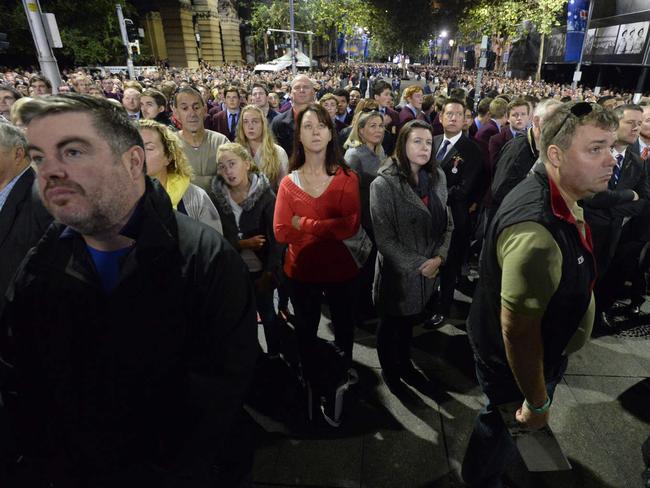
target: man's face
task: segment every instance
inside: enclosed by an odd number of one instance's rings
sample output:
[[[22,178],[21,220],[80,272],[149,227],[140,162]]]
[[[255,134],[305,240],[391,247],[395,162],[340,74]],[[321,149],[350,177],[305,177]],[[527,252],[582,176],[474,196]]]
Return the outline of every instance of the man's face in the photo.
[[[645,106],[647,107],[643,107],[643,120],[640,129],[640,135],[645,142],[650,142],[650,106]]]
[[[343,115],[347,114],[347,111],[348,103],[345,97],[346,96],[333,95],[336,99],[337,103],[337,115]]]
[[[525,129],[529,122],[529,108],[527,104],[526,105],[518,106],[513,107],[510,111],[508,119],[510,124],[511,129],[517,131],[521,131]]]
[[[15,96],[12,92],[5,90],[0,90],[0,114],[8,116],[11,107],[16,100]]]
[[[446,136],[450,137],[458,134],[462,130],[464,119],[464,108],[461,104],[455,103],[447,103],[443,109],[441,121]]]
[[[564,151],[560,149],[557,163],[561,186],[566,191],[577,199],[585,198],[599,192],[606,190],[615,162],[610,150],[615,140],[615,133],[589,124],[578,126],[568,149]],[[552,149],[558,146],[550,146],[549,153]]]
[[[121,155],[114,155],[106,139],[111,135],[98,133],[89,114],[75,112],[43,116],[34,120],[25,128],[29,144],[29,155],[36,167],[40,195],[45,206],[55,219],[86,235],[93,235],[110,230],[121,223],[137,200],[137,183],[133,171],[132,151],[136,151],[141,156],[140,173],[144,159],[144,153],[141,148],[132,148]]]
[[[622,119],[619,120],[619,126],[616,132],[617,142],[620,143],[629,145],[634,143],[638,137],[643,120],[643,113],[636,110],[625,110]]]
[[[421,110],[422,105],[423,101],[423,92],[421,91],[415,91],[408,100],[411,105],[418,110]]]
[[[174,116],[176,117],[181,124],[182,130],[192,132],[197,132],[203,129],[203,123],[206,113],[206,108],[198,97],[190,93],[180,93],[176,99],[176,105],[173,109]]]
[[[126,110],[131,113],[137,113],[140,109],[140,100],[141,94],[136,90],[132,88],[127,88],[124,92],[122,102],[123,105]]]
[[[463,125],[463,131],[468,131],[473,122],[473,116],[472,112],[469,108],[465,108],[465,113]]]
[[[357,104],[361,97],[360,92],[357,90],[354,90],[350,91],[350,100],[349,105],[352,107],[356,107]]]
[[[144,118],[147,119],[153,119],[160,113],[164,111],[165,107],[158,105],[153,97],[147,96],[141,96],[140,101],[140,109]]]
[[[380,107],[388,107],[390,103],[392,100],[392,93],[390,89],[386,88],[379,94],[375,94],[374,97]]]
[[[20,155],[24,156],[24,151],[22,146],[10,147],[5,147],[0,144],[0,175],[12,175],[17,168],[19,163],[23,159]]]
[[[268,101],[271,108],[277,108],[279,105],[279,97],[277,93],[273,92],[270,92],[268,96]]]
[[[268,97],[264,89],[259,87],[255,87],[252,91],[252,103],[259,107],[266,107],[268,103]]]
[[[240,103],[240,97],[238,91],[230,91],[225,94],[225,102],[226,108],[232,111],[236,111],[239,107]]]
[[[294,105],[300,105],[298,106],[306,105],[314,101],[315,92],[314,89],[313,84],[307,76],[299,75],[293,81],[291,91],[291,95]]]
[[[82,76],[75,79],[73,84],[76,92],[78,93],[87,94],[89,88],[91,84],[89,80],[85,77]]]
[[[47,95],[51,94],[51,89],[48,88],[46,83],[42,81],[38,80],[39,81],[34,81],[31,86],[33,93],[34,96],[40,96]]]
[[[113,91],[114,85],[113,81],[110,79],[103,79],[101,82],[103,90],[107,93],[111,93]]]

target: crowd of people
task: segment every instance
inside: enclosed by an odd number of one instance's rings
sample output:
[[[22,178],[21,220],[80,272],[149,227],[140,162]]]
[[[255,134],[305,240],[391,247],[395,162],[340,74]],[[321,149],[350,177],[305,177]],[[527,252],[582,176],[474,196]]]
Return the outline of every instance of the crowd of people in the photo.
[[[252,449],[241,432],[243,409],[260,352],[266,361],[289,361],[289,329],[297,345],[296,375],[311,393],[324,422],[336,428],[342,423],[342,392],[359,381],[353,354],[355,328],[376,322],[377,352],[385,385],[397,396],[420,377],[409,352],[414,326],[437,327],[454,313],[454,293],[475,295],[466,325],[479,383],[489,401],[478,417],[463,464],[463,478],[470,487],[498,486],[513,444],[496,406],[518,401],[517,421],[536,429],[547,424],[554,389],[565,370],[569,354],[580,349],[595,330],[603,334],[615,330],[617,316],[638,314],[645,298],[650,208],[650,98],[633,104],[630,94],[511,79],[486,72],[480,91],[475,89],[475,73],[454,68],[419,67],[402,91],[399,68],[384,64],[339,65],[313,73],[255,73],[245,67],[152,70],[133,79],[81,70],[63,73],[64,82],[53,95],[51,82],[38,73],[5,70],[0,85],[0,390],[0,428],[6,431],[0,478],[30,486],[249,486]],[[327,305],[335,334],[331,344],[317,337],[323,303]],[[263,340],[258,341],[257,323],[263,325]]]

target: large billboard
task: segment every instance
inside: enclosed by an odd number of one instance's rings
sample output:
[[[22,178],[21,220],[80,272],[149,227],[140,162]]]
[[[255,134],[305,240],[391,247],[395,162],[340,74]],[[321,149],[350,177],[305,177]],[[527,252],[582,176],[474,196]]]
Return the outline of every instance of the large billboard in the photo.
[[[591,0],[594,2],[591,20],[584,38],[583,62],[595,64],[640,65],[649,64],[650,56],[650,0]],[[576,34],[571,33],[572,20],[581,18],[572,8],[578,1],[568,4],[567,26],[554,29],[548,40],[548,47],[545,51],[545,63],[577,62],[580,53]],[[564,38],[564,46],[559,46]],[[584,5],[579,10],[584,11]]]

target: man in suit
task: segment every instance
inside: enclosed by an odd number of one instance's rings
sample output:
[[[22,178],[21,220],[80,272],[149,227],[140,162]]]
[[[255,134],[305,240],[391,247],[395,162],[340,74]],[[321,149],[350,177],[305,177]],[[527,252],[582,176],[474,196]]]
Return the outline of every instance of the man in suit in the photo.
[[[481,99],[478,105],[477,111],[478,113],[470,127],[468,133],[470,138],[474,139],[477,133],[482,127],[485,124],[490,120],[489,106],[493,99],[489,97]],[[468,107],[473,109],[473,106]]]
[[[641,107],[643,108],[643,117],[638,138],[630,148],[633,153],[639,155],[644,162],[650,162],[650,104]]]
[[[122,100],[122,104],[128,115],[129,119],[136,121],[143,118],[141,111],[141,93],[138,89],[131,87],[124,89]]]
[[[444,316],[448,316],[453,300],[453,293],[463,264],[468,256],[470,241],[470,214],[476,210],[481,194],[483,165],[481,152],[474,142],[462,133],[465,105],[461,100],[448,99],[442,104],[441,119],[445,133],[434,137],[434,148],[437,162],[446,175],[448,190],[448,199],[447,204],[451,209],[454,222],[454,228],[448,258],[441,272],[441,286],[439,304],[436,316],[431,319],[434,325],[441,323]]]
[[[342,88],[334,90],[333,94],[337,101],[337,113],[335,119],[336,130],[339,131],[350,125],[353,117],[353,111],[350,107],[350,93],[346,90]]]
[[[41,237],[53,219],[42,205],[33,184],[35,175],[26,152],[28,144],[24,134],[15,126],[5,123],[0,123],[0,257],[0,308],[8,284],[26,253]]]
[[[630,278],[637,265],[639,255],[644,243],[649,240],[646,234],[650,196],[650,180],[647,169],[639,157],[629,149],[638,136],[643,117],[643,109],[636,105],[627,104],[618,107],[613,111],[619,121],[612,157],[616,162],[606,191],[584,201],[585,217],[591,228],[599,274],[595,289],[597,310],[602,313],[600,317],[605,325],[611,322],[607,313],[621,293],[623,283]]]
[[[237,126],[239,121],[240,107],[240,96],[239,91],[235,86],[230,86],[224,91],[225,109],[215,114],[212,120],[212,126],[216,132],[218,132],[226,136],[231,143],[235,139]]]
[[[282,113],[273,119],[271,125],[271,129],[275,137],[278,144],[286,151],[288,156],[291,157],[293,150],[295,123],[298,113],[310,103],[314,101],[315,91],[313,83],[307,75],[302,74],[297,76],[292,80],[291,87],[292,109]]]
[[[499,133],[493,136],[489,140],[488,150],[489,156],[489,161],[491,169],[491,176],[494,176],[495,165],[499,154],[504,145],[515,136],[524,134],[530,119],[530,107],[527,101],[522,98],[512,100],[508,105],[507,118],[508,116],[508,124],[502,127]]]
[[[483,154],[485,163],[489,162],[489,141],[492,136],[498,134],[507,121],[507,114],[508,102],[501,98],[495,98],[489,105],[489,110],[490,118],[478,131],[475,136],[476,141]]]
[[[386,154],[391,156],[395,147],[397,128],[399,124],[399,115],[397,111],[393,110],[390,106],[393,96],[391,84],[383,80],[377,80],[372,87],[373,96],[379,107],[379,111],[383,115],[385,130],[384,137],[382,145]]]

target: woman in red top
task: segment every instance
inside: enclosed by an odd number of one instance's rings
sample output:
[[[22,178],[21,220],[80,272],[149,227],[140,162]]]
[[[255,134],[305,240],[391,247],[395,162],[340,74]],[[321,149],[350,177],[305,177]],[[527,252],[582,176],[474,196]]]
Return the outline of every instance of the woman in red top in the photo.
[[[289,290],[296,318],[296,330],[303,366],[308,372],[321,314],[321,303],[324,296],[329,306],[335,333],[335,343],[344,355],[346,366],[351,364],[359,269],[346,246],[342,241],[355,235],[360,227],[361,214],[358,177],[343,162],[331,118],[323,107],[317,104],[311,104],[297,115],[294,149],[288,175],[283,178],[279,187],[274,216],[274,230],[277,241],[288,245],[284,266],[284,271],[288,278]]]

